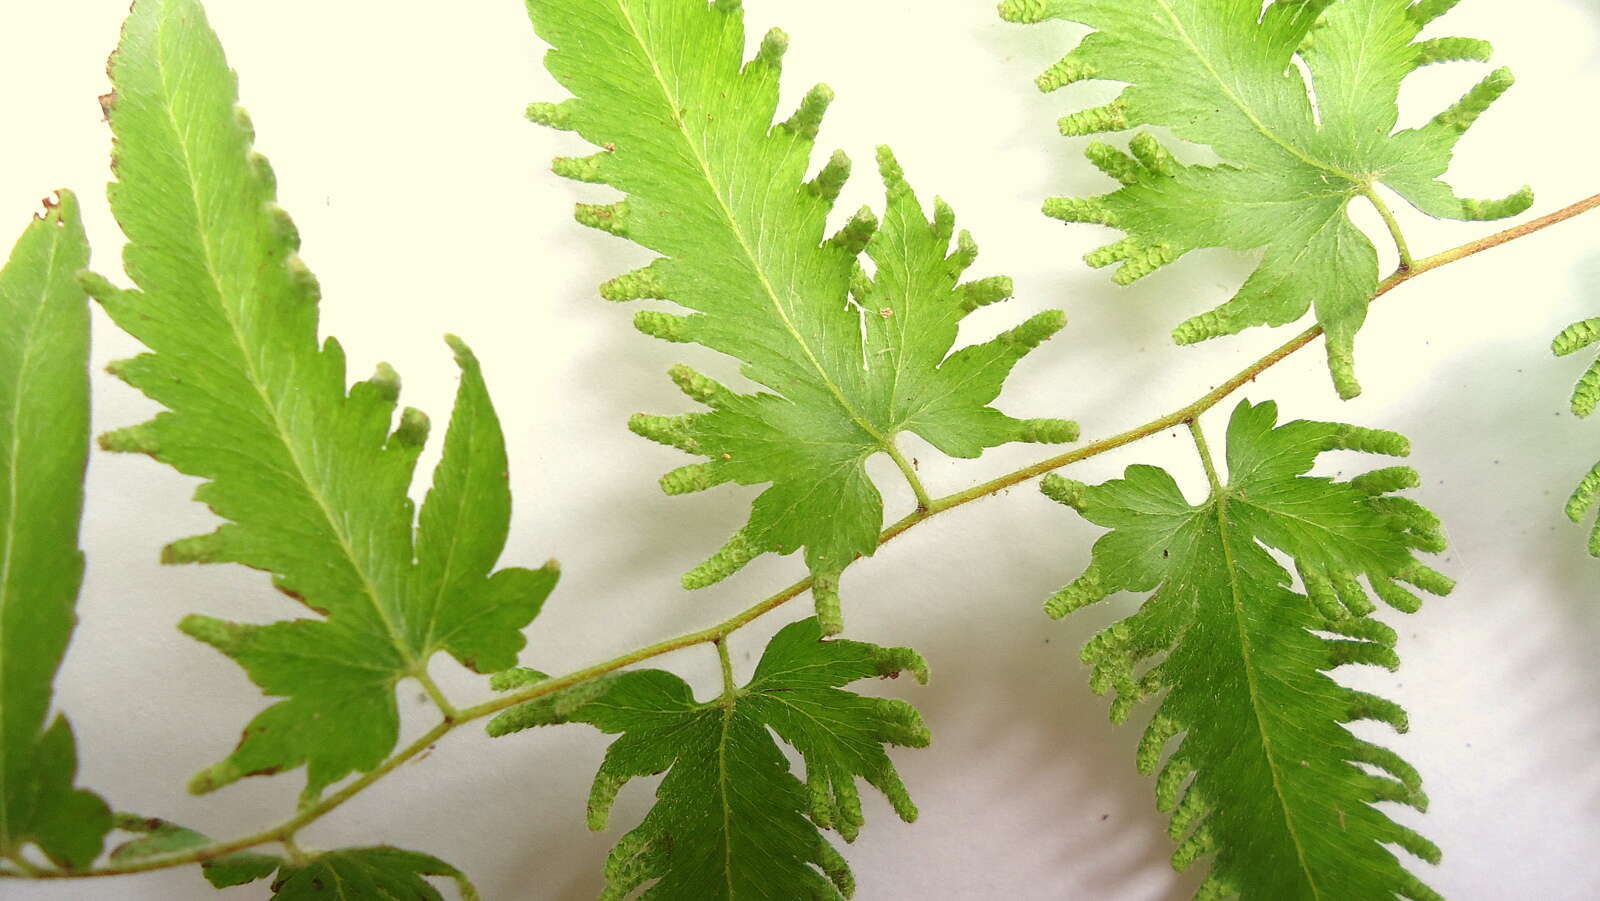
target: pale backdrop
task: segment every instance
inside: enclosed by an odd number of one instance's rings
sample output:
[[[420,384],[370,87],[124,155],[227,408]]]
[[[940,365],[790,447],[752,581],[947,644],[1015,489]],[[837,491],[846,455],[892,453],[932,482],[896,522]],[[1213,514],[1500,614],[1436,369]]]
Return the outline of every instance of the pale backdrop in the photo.
[[[583,151],[576,138],[524,123],[525,102],[560,98],[517,0],[446,3],[212,0],[212,17],[242,78],[243,94],[325,289],[323,326],[346,346],[356,375],[387,359],[406,377],[405,401],[445,419],[456,373],[440,335],[460,333],[482,357],[510,443],[516,516],[506,563],[563,562],[564,579],[532,630],[527,663],[562,672],[716,620],[798,577],[798,560],[767,558],[711,590],[686,595],[676,579],[742,523],[752,488],[668,499],[653,480],[682,457],[627,433],[628,414],[688,409],[663,372],[680,360],[735,379],[735,366],[702,349],[650,341],[630,329],[631,311],[598,301],[596,284],[647,259],[638,248],[572,223],[571,204],[608,195],[549,175],[549,157]],[[1386,741],[1420,767],[1434,806],[1426,817],[1399,811],[1444,848],[1444,865],[1418,871],[1452,900],[1600,898],[1600,613],[1583,532],[1561,518],[1561,500],[1600,452],[1600,423],[1575,422],[1563,402],[1584,361],[1550,359],[1548,341],[1563,325],[1600,310],[1600,218],[1588,218],[1422,278],[1378,304],[1357,348],[1366,394],[1349,404],[1335,400],[1315,349],[1262,376],[1242,396],[1279,399],[1287,413],[1405,430],[1427,483],[1416,495],[1445,518],[1454,547],[1440,565],[1461,582],[1455,595],[1400,618],[1402,671],[1361,678],[1411,710],[1412,734]],[[1026,487],[938,518],[851,570],[845,585],[851,636],[921,648],[935,668],[933,684],[883,683],[924,710],[935,744],[894,755],[923,813],[906,826],[874,795],[862,837],[847,851],[866,899],[1187,899],[1197,879],[1173,874],[1151,784],[1132,765],[1141,723],[1112,728],[1075,655],[1089,635],[1136,603],[1129,595],[1055,625],[1039,613],[1041,599],[1080,571],[1096,531]],[[950,0],[747,0],[754,37],[778,22],[793,36],[783,91],[791,104],[820,79],[838,92],[820,144],[845,148],[860,165],[840,209],[881,200],[869,163],[875,143],[891,143],[916,187],[945,196],[985,249],[975,272],[1014,275],[1019,296],[967,320],[963,336],[979,339],[1042,308],[1064,307],[1070,327],[1021,365],[1001,401],[1015,415],[1076,417],[1093,440],[1183,404],[1290,334],[1260,330],[1189,349],[1169,344],[1170,326],[1226,297],[1249,269],[1245,257],[1206,251],[1124,290],[1077,260],[1109,235],[1095,226],[1062,227],[1037,213],[1043,196],[1106,188],[1052,123],[1063,111],[1107,96],[1104,85],[1039,96],[1030,81],[1077,37],[1071,26],[1021,28],[998,22],[991,3]],[[123,809],[168,817],[218,836],[246,835],[284,818],[302,775],[250,780],[202,799],[182,792],[189,775],[225,754],[263,699],[234,664],[173,628],[188,611],[261,621],[300,613],[259,574],[236,567],[159,567],[159,545],[212,526],[188,479],[145,458],[93,454],[83,541],[90,559],[79,630],[58,684],[83,748],[82,778]],[[431,852],[467,870],[491,901],[582,901],[597,895],[607,848],[649,805],[649,781],[624,791],[609,835],[583,830],[584,799],[606,738],[579,725],[493,741],[468,728],[302,834],[308,846],[385,842]],[[99,268],[116,280],[119,238],[103,201],[108,137],[96,100],[127,0],[34,1],[0,6],[0,219],[7,244],[44,193],[63,185],[80,191]],[[1466,195],[1499,195],[1531,182],[1543,213],[1600,189],[1594,97],[1600,96],[1600,7],[1589,0],[1468,0],[1441,23],[1452,33],[1491,38],[1520,83],[1463,143],[1452,177]],[[8,901],[207,899],[216,895],[192,869],[117,881],[0,888]],[[1037,446],[997,450],[977,462],[951,462],[910,441],[931,490],[945,494],[1045,455]],[[1164,436],[1086,463],[1073,476],[1099,481],[1135,461],[1169,464],[1189,488],[1203,483],[1186,436]],[[1486,69],[1456,64],[1417,74],[1403,96],[1412,123],[1450,102]],[[132,424],[153,411],[136,393],[102,373],[94,379],[96,429]],[[1485,234],[1485,225],[1436,224],[1402,214],[1419,254]],[[744,673],[772,630],[805,613],[804,600],[738,635],[732,643]],[[660,661],[705,686],[715,683],[714,655],[702,648]],[[135,352],[133,343],[96,317],[95,365]],[[457,699],[483,698],[483,684],[441,658],[434,670]],[[425,726],[417,690],[404,688],[412,735]],[[889,488],[892,515],[908,509],[907,493]],[[263,883],[221,897],[265,899]]]

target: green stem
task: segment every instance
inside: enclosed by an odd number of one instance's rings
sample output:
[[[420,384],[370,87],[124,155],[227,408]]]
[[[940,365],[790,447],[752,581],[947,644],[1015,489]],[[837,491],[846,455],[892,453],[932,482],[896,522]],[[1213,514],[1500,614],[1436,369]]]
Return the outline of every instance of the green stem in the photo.
[[[1399,255],[1399,270],[1405,271],[1413,268],[1414,262],[1406,240],[1397,220],[1386,203],[1370,183],[1363,189],[1362,193],[1380,214],[1394,241]]]
[[[1221,497],[1224,490],[1209,447],[1200,424],[1198,416],[1188,421],[1188,427],[1207,476],[1214,497]]]
[[[737,698],[737,686],[733,674],[730,655],[727,645],[727,637],[725,636],[714,641],[720,664],[723,682],[723,698],[725,705],[731,706]]]
[[[433,746],[443,736],[466,723],[551,694],[657,656],[704,643],[716,643],[727,681],[733,678],[724,639],[733,632],[800,595],[812,585],[808,576],[714,626],[668,639],[560,677],[551,678],[486,702],[446,713],[446,718],[416,741],[338,791],[305,808],[286,822],[260,833],[178,854],[83,870],[43,870],[15,861],[34,872],[0,871],[0,878],[86,878],[132,874],[203,862],[263,844],[282,841]],[[931,500],[879,533],[880,547],[929,518],[1068,465],[1102,454],[1175,426],[1187,424],[1197,440],[1214,486],[1220,484],[1195,419],[1245,384],[1321,335],[1321,327],[1313,327],[1294,337],[1188,405],[1144,425],[1045,460],[954,494]],[[1374,294],[1375,300],[1418,275],[1522,237],[1600,207],[1600,193],[1548,215],[1418,261],[1385,279]],[[918,491],[920,504],[927,495]],[[891,451],[900,463],[905,458]]]
[[[1596,194],[1549,214],[1422,260],[1414,268],[1414,275],[1453,262],[1526,236],[1600,207],[1600,194]]]
[[[452,722],[458,719],[461,712],[450,702],[441,689],[428,673],[425,662],[418,665],[418,669],[413,675],[422,685],[430,698],[440,711],[446,722]]]
[[[928,510],[933,502],[918,475],[914,467],[899,450],[895,443],[891,440],[882,446],[900,470],[913,490],[918,509]]]

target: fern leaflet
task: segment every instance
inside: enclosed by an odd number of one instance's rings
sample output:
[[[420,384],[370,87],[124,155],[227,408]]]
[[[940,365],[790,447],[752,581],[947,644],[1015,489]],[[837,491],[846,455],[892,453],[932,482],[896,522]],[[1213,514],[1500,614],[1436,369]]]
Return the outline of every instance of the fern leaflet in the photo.
[[[694,312],[686,317],[645,310],[634,321],[642,331],[669,341],[698,343],[742,360],[744,374],[774,393],[738,394],[683,366],[671,371],[680,388],[712,410],[676,417],[636,416],[630,426],[641,435],[709,459],[665,475],[660,484],[670,494],[702,490],[727,482],[770,485],[755,502],[749,522],[727,545],[683,579],[693,589],[720,581],[763,552],[804,550],[825,632],[841,629],[837,592],[838,576],[855,557],[873,554],[883,521],[882,498],[863,467],[869,456],[885,452],[918,484],[893,442],[899,432],[913,431],[952,456],[971,457],[1006,441],[1071,441],[1077,428],[1064,420],[1013,420],[988,406],[1018,359],[1065,324],[1060,312],[1044,313],[986,343],[950,354],[959,320],[976,307],[1011,296],[1008,278],[956,283],[977,252],[966,232],[951,250],[954,214],[940,202],[929,222],[887,149],[878,155],[890,198],[882,228],[868,209],[857,214],[836,236],[823,240],[825,220],[850,171],[849,159],[836,153],[811,181],[804,180],[817,128],[832,95],[824,85],[813,89],[793,116],[774,127],[779,69],[788,38],[769,32],[754,59],[743,64],[744,28],[738,0],[530,0],[528,5],[536,30],[553,46],[546,65],[575,98],[529,108],[534,120],[576,132],[604,150],[584,159],[557,159],[555,172],[582,181],[606,183],[626,193],[625,200],[608,206],[578,205],[578,221],[630,239],[663,255],[651,265],[607,282],[600,291],[608,300],[668,299]],[[875,281],[863,275],[856,258],[864,248],[878,266]]]
[[[1096,542],[1088,571],[1049,602],[1055,617],[1119,591],[1154,592],[1136,614],[1096,636],[1082,651],[1096,691],[1116,690],[1112,720],[1122,722],[1141,699],[1163,695],[1137,755],[1141,772],[1161,770],[1157,791],[1160,809],[1172,812],[1170,835],[1180,843],[1172,861],[1180,870],[1201,856],[1215,856],[1198,898],[1369,901],[1435,901],[1438,896],[1402,867],[1384,844],[1393,843],[1432,863],[1439,859],[1436,847],[1371,806],[1381,800],[1426,808],[1418,773],[1391,751],[1356,738],[1341,724],[1367,718],[1406,728],[1405,714],[1394,703],[1338,685],[1323,672],[1349,663],[1397,668],[1395,630],[1366,614],[1374,608],[1358,576],[1389,604],[1407,612],[1421,603],[1397,579],[1439,595],[1451,589],[1449,580],[1415,560],[1413,549],[1443,549],[1437,520],[1418,503],[1390,493],[1418,484],[1414,470],[1383,468],[1346,482],[1305,475],[1319,453],[1339,449],[1402,455],[1409,449],[1400,435],[1330,423],[1296,421],[1276,426],[1276,405],[1241,403],[1234,412],[1227,436],[1228,484],[1217,481],[1205,502],[1190,505],[1165,469],[1131,466],[1122,478],[1092,487],[1054,476],[1045,492],[1110,531]],[[1307,594],[1298,593],[1268,547],[1293,557]],[[1162,766],[1165,747],[1183,736]]]
[[[1005,0],[1000,13],[1015,22],[1067,19],[1096,29],[1037,81],[1043,91],[1091,78],[1129,83],[1110,105],[1073,113],[1060,121],[1061,133],[1070,136],[1119,131],[1143,125],[1165,126],[1181,139],[1208,146],[1223,160],[1218,166],[1182,165],[1149,133],[1134,137],[1131,156],[1100,142],[1088,147],[1088,159],[1124,185],[1112,194],[1091,198],[1056,198],[1046,202],[1046,214],[1065,221],[1102,223],[1125,232],[1128,237],[1088,255],[1090,266],[1121,265],[1114,280],[1127,285],[1199,247],[1263,250],[1261,262],[1233,299],[1176,327],[1173,338],[1184,345],[1259,325],[1280,325],[1300,318],[1314,301],[1317,321],[1326,332],[1329,368],[1341,397],[1358,395],[1352,346],[1378,284],[1376,248],[1346,215],[1351,199],[1365,195],[1389,217],[1374,187],[1386,185],[1429,216],[1459,219],[1495,219],[1517,214],[1533,203],[1529,189],[1499,201],[1465,200],[1440,180],[1462,135],[1513,82],[1509,70],[1495,70],[1451,107],[1420,127],[1396,132],[1397,97],[1404,78],[1425,64],[1489,58],[1488,42],[1461,38],[1416,39],[1422,28],[1455,4],[1401,0],[1276,0],[1268,4],[1240,0]]]
[[[162,552],[165,562],[237,562],[274,573],[274,585],[322,617],[248,626],[191,615],[181,628],[238,661],[266,694],[286,698],[255,717],[231,756],[193,778],[191,790],[207,792],[240,778],[308,765],[307,798],[354,771],[374,769],[394,747],[399,728],[394,685],[404,677],[426,678],[427,661],[439,650],[484,673],[510,667],[524,642],[519,630],[533,619],[556,579],[556,568],[491,570],[504,545],[511,513],[503,441],[477,362],[461,341],[449,339],[463,374],[441,461],[415,527],[408,487],[429,426],[425,415],[409,407],[393,422],[399,379],[388,366],[346,392],[343,351],[334,339],[317,347],[317,283],[298,257],[295,227],[273,202],[274,180],[267,162],[251,152],[251,126],[235,108],[235,82],[197,0],[141,0],[130,15],[111,68],[116,93],[109,117],[117,142],[111,206],[129,240],[124,263],[140,291],[121,291],[99,277],[87,281],[112,318],[152,351],[113,365],[114,373],[168,409],[150,421],[102,436],[107,450],[144,452],[204,481],[195,495],[228,522],[210,534],[173,542]]]
[[[607,861],[605,901],[620,901],[646,885],[641,901],[706,901],[771,898],[831,901],[854,894],[849,866],[818,830],[829,827],[852,841],[864,823],[855,779],[864,779],[885,794],[903,820],[912,821],[917,811],[882,747],[887,744],[923,747],[930,738],[919,714],[903,701],[859,696],[841,687],[867,677],[891,677],[908,670],[925,683],[927,666],[914,651],[843,640],[824,640],[820,623],[813,617],[787,626],[770,642],[749,684],[708,702],[696,702],[689,686],[675,675],[657,670],[631,672],[513,708],[490,722],[491,735],[556,723],[585,722],[620,736],[610,747],[592,789],[589,805],[590,828],[604,829],[616,794],[629,780],[666,771],[655,806],[641,825],[621,839]],[[806,782],[794,778],[771,732],[798,750],[806,766]]]

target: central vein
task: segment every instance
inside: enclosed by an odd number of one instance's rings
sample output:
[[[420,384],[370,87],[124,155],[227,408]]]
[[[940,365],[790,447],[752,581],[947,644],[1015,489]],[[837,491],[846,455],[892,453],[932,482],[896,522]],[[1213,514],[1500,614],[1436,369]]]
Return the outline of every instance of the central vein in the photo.
[[[1303,842],[1297,830],[1284,788],[1281,768],[1274,754],[1271,739],[1266,730],[1265,709],[1254,660],[1255,651],[1247,627],[1244,592],[1238,577],[1238,566],[1229,537],[1230,525],[1227,517],[1228,493],[1221,481],[1202,431],[1197,420],[1191,419],[1188,424],[1212,490],[1212,503],[1217,522],[1218,537],[1229,582],[1230,607],[1239,644],[1253,720],[1256,725],[1278,806],[1282,813],[1287,834],[1293,847],[1302,873],[1314,899],[1323,898],[1309,862]]]
[[[721,699],[722,713],[718,745],[718,784],[723,820],[724,870],[727,889],[727,896],[730,901],[736,897],[734,881],[731,790],[727,750],[737,702],[737,688],[732,673],[731,660],[725,639],[715,641],[722,673],[724,690]]]
[[[1313,157],[1279,134],[1237,93],[1190,34],[1186,26],[1168,0],[1155,0],[1165,14],[1177,37],[1212,78],[1220,92],[1248,119],[1257,132],[1295,158],[1316,169],[1330,173],[1353,183],[1359,183],[1360,179],[1336,167]]]

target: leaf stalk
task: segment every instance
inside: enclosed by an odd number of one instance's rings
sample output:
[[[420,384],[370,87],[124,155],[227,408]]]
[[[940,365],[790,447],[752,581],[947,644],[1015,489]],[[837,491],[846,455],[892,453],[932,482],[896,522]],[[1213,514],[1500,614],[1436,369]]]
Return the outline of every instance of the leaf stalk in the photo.
[[[1223,493],[1223,486],[1208,443],[1206,439],[1198,417],[1189,420],[1187,424],[1211,488],[1213,496],[1220,498]]]
[[[1409,246],[1396,218],[1387,204],[1370,183],[1363,188],[1362,193],[1378,212],[1395,243],[1398,254],[1400,271],[1409,271],[1415,264]]]
[[[928,510],[933,503],[914,466],[901,452],[893,440],[884,442],[883,447],[902,473],[912,489],[919,510]]]

